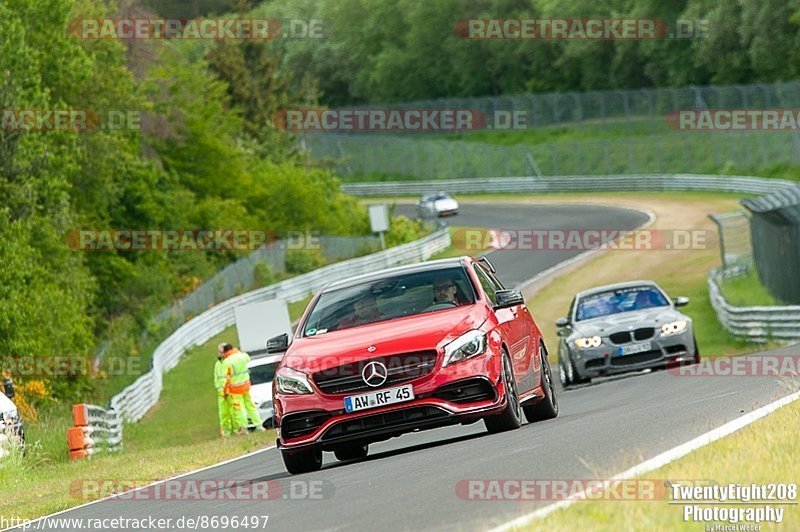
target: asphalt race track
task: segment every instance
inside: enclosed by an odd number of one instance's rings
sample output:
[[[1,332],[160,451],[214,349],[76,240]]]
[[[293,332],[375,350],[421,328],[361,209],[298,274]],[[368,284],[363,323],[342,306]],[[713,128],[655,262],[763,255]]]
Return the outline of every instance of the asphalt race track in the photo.
[[[454,217],[443,218],[451,225],[463,227],[520,230],[526,231],[535,230],[628,230],[637,228],[648,221],[649,217],[640,211],[595,205],[528,205],[506,204],[500,206],[496,204],[462,204],[460,206],[460,214]],[[541,272],[580,253],[580,251],[569,250],[537,251],[510,250],[491,253],[490,258],[498,271],[499,276],[506,286],[512,287],[520,284]],[[416,208],[412,205],[398,205],[397,213],[411,217],[415,216]]]
[[[559,393],[561,415],[556,419],[489,436],[481,423],[417,433],[372,445],[367,460],[342,464],[326,453],[323,471],[291,477],[285,471],[277,449],[272,449],[182,478],[183,482],[204,479],[229,480],[244,485],[254,482],[275,481],[281,488],[273,500],[158,500],[112,499],[62,513],[57,518],[172,518],[209,516],[269,516],[266,530],[484,530],[546,505],[552,501],[499,502],[461,499],[455,491],[459,481],[471,479],[575,479],[606,478],[789,393],[775,378],[681,377],[664,370],[611,379]],[[462,205],[462,213],[450,222],[470,227],[524,228],[636,228],[648,219],[643,213],[600,206],[554,206]],[[537,252],[507,251],[491,255],[503,279],[508,285],[516,285],[578,252]],[[319,497],[311,500],[309,489]]]

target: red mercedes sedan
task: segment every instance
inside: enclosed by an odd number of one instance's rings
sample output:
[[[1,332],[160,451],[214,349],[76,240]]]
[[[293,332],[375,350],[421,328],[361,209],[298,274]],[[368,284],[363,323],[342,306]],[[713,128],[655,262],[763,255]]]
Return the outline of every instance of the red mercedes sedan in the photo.
[[[333,452],[339,461],[365,458],[370,444],[409,432],[453,424],[468,424],[482,419],[491,433],[520,428],[523,412],[529,422],[557,417],[558,405],[544,340],[519,291],[504,288],[487,258],[460,257],[397,267],[329,284],[311,301],[291,339],[285,334],[268,340],[267,348],[270,353],[285,352],[272,385],[279,446],[287,470],[292,474],[318,470],[322,464],[322,451]]]

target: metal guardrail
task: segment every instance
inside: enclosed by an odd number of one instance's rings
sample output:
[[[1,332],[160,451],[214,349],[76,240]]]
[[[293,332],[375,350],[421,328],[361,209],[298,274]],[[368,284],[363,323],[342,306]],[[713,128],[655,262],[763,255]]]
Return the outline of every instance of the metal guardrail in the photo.
[[[370,182],[343,184],[342,188],[346,193],[359,196],[419,195],[427,191],[443,190],[452,194],[481,193],[495,193],[597,191],[715,191],[754,194],[766,194],[796,185],[786,180],[741,176],[725,176],[694,174],[654,174],[641,176],[621,175],[610,176],[504,177],[469,179],[419,181]]]
[[[73,408],[73,417],[74,427],[67,430],[67,441],[69,448],[71,460],[77,460],[89,457],[99,452],[108,452],[121,451],[123,446],[123,419],[119,412],[113,409],[108,410],[96,405],[88,404],[75,404]]]
[[[395,265],[426,260],[451,244],[449,230],[445,227],[419,240],[366,256],[339,262],[287,280],[236,296],[221,303],[185,323],[155,349],[152,369],[111,399],[111,408],[122,415],[127,422],[135,422],[142,418],[157,402],[163,387],[163,374],[173,368],[187,349],[204,343],[235,323],[234,307],[281,297],[289,302],[299,301],[333,281]]]
[[[787,340],[800,338],[800,305],[784,306],[758,306],[740,307],[730,304],[725,298],[720,289],[721,270],[713,269],[708,276],[708,287],[711,304],[724,328],[734,336],[761,343],[773,340]]]

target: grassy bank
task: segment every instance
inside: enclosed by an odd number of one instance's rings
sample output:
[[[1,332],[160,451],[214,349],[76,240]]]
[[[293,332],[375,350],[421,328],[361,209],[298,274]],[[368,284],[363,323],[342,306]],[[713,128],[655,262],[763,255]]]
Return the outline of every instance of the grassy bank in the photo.
[[[124,429],[124,451],[117,454],[98,455],[84,461],[64,462],[52,458],[47,451],[58,445],[66,455],[65,426],[63,422],[54,425],[36,424],[29,434],[31,446],[27,457],[0,465],[0,516],[37,517],[86,502],[76,491],[84,480],[108,480],[142,484],[231,458],[262,448],[274,441],[274,430],[221,440],[218,433],[216,397],[211,374],[216,355],[216,345],[222,341],[236,341],[235,329],[231,327],[204,345],[189,351],[178,366],[165,375],[161,400],[139,423],[126,425]]]
[[[724,297],[733,305],[738,306],[758,306],[762,305],[767,306],[783,304],[768,292],[759,280],[756,270],[749,270],[747,274],[739,277],[735,277],[725,280],[719,284]]]
[[[642,476],[647,479],[674,482],[686,479],[700,479],[721,485],[736,483],[743,485],[762,484],[797,483],[800,476],[800,449],[796,444],[796,429],[800,424],[800,401],[795,401],[729,436],[695,451],[683,458]],[[704,524],[683,521],[683,504],[670,504],[671,500],[668,492],[666,496],[646,501],[615,501],[611,500],[581,501],[530,524],[523,529],[562,531],[582,530],[613,531],[622,529],[636,531],[671,530],[705,530]],[[779,530],[797,530],[800,525],[800,507],[796,504],[780,505],[785,510],[781,524],[763,523],[762,531]],[[758,503],[743,504],[742,508],[764,506]],[[727,522],[719,524],[730,526]]]

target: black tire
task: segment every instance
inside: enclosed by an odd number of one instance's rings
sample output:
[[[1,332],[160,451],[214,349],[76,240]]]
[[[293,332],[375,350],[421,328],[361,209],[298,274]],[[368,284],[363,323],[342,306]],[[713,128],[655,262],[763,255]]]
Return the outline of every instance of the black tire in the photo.
[[[518,395],[516,383],[513,373],[513,368],[509,357],[504,349],[502,357],[503,370],[502,377],[507,396],[506,406],[500,414],[489,416],[484,418],[484,423],[489,433],[497,433],[510,430],[518,429],[522,423],[522,411]]]
[[[543,381],[544,398],[537,403],[527,406],[523,405],[522,408],[529,423],[551,419],[557,417],[559,412],[556,388],[547,356],[546,349],[540,343],[539,352],[542,365],[541,369]]]
[[[334,454],[337,460],[342,461],[346,461],[363,459],[368,455],[369,445],[367,444],[351,444],[349,445],[344,445],[335,449]]]
[[[322,465],[322,450],[318,448],[312,448],[314,449],[298,451],[291,453],[285,451],[281,451],[282,458],[286,469],[290,474],[298,474],[316,471],[320,469]]]
[[[693,338],[695,349],[694,359],[694,363],[700,363],[701,359],[699,344],[698,343],[695,335],[693,333]]]

